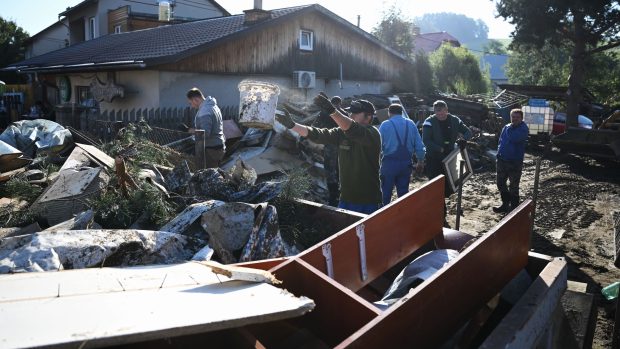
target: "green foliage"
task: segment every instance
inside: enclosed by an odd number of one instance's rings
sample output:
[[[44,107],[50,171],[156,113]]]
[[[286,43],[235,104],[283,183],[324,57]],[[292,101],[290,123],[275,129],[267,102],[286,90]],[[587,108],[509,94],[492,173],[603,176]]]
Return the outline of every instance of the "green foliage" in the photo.
[[[17,199],[21,199],[26,201],[30,204],[34,202],[39,196],[42,192],[42,188],[37,185],[31,184],[27,181],[23,179],[19,178],[13,178],[3,184],[0,190],[0,196],[2,196]]]
[[[589,74],[587,70],[588,61],[596,60],[590,56],[620,46],[620,5],[618,0],[569,0],[565,1],[549,0],[497,0],[497,14],[515,25],[512,48],[527,46],[539,49],[547,45],[562,48],[568,44],[571,59],[569,72],[568,87],[572,93],[567,95],[567,125],[576,127],[579,104],[582,100],[581,89],[588,84]]]
[[[147,222],[160,226],[164,224],[174,217],[176,213],[176,205],[168,201],[162,193],[151,185],[147,183],[142,183],[140,188],[130,191],[127,199],[122,195],[120,190],[113,188],[109,188],[90,202],[91,207],[95,212],[95,220],[105,228],[114,229],[126,229],[143,214],[145,214]]]
[[[569,73],[569,59],[570,53],[568,48],[546,45],[539,49],[526,45],[523,45],[514,47],[506,65],[506,74],[509,79],[510,83],[529,85],[541,85],[562,86],[566,85]]]
[[[454,47],[444,44],[430,56],[431,65],[435,74],[436,85],[441,91],[466,95],[487,92],[490,87],[490,80],[487,72],[480,71],[479,59],[466,49],[462,47]]]
[[[372,33],[374,35],[381,41],[390,47],[408,57],[412,56],[413,48],[413,34],[412,32],[413,22],[405,17],[400,10],[393,6],[384,13],[382,18],[377,27],[373,28]]]
[[[284,185],[282,191],[279,195],[277,199],[285,201],[291,201],[295,198],[302,198],[306,196],[311,184],[312,180],[310,176],[305,169],[301,168],[297,168],[288,172],[287,171],[288,179]]]
[[[152,131],[149,125],[143,121],[138,122],[140,123],[128,125],[120,131],[117,139],[109,143],[104,144],[102,148],[104,152],[114,157],[125,152],[130,146],[136,149],[130,153],[131,162],[128,166],[131,173],[135,173],[137,168],[131,164],[149,163],[150,164],[157,164],[165,166],[170,166],[174,165],[168,160],[172,157],[180,157],[178,153],[169,148],[161,146],[148,140],[146,137],[148,133]]]
[[[570,58],[571,50],[569,46],[557,46],[545,45],[539,49],[526,45],[522,45],[513,51],[506,65],[506,73],[510,82],[516,84],[537,85],[566,86],[571,67],[571,62]],[[585,68],[588,72],[582,85],[596,96],[598,102],[610,105],[620,103],[620,58],[616,52],[610,51],[590,56],[585,61]]]
[[[25,56],[25,40],[29,38],[28,32],[26,32],[13,21],[10,21],[0,17],[0,53],[0,68],[3,68],[11,64],[23,60]],[[0,79],[7,83],[19,83],[24,82],[25,77],[21,77],[12,72],[4,72],[0,71]]]
[[[482,50],[486,53],[501,55],[504,55],[508,53],[505,46],[504,45],[500,40],[493,39],[489,39],[485,45],[484,45]]]
[[[398,92],[411,92],[424,94],[434,91],[433,80],[433,73],[428,56],[426,54],[419,52],[414,57],[413,61],[405,69],[394,82],[394,89]]]

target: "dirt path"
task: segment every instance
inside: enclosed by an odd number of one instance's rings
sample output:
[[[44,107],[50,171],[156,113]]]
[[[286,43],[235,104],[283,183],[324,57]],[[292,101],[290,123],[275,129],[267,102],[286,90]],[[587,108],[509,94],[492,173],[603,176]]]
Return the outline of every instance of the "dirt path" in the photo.
[[[601,288],[620,279],[620,270],[614,266],[614,212],[620,212],[620,163],[603,163],[584,157],[551,152],[546,154],[541,164],[539,190],[532,249],[537,252],[557,257],[565,257],[568,263],[568,279],[589,284],[586,291],[595,295],[598,308],[598,316],[594,339],[593,348],[611,348],[613,328],[613,310],[615,305],[605,300],[600,293]],[[464,215],[461,219],[460,230],[470,233],[480,234],[486,231],[500,221],[503,216],[492,211],[492,207],[498,205],[499,197],[495,183],[495,168],[478,169],[463,188],[463,207]],[[535,167],[535,157],[542,153],[528,153],[525,160],[521,186],[522,199],[532,198]],[[448,222],[454,227],[455,216],[456,194],[447,200],[449,213]],[[413,181],[413,187],[418,187],[417,181],[422,182],[420,178]]]

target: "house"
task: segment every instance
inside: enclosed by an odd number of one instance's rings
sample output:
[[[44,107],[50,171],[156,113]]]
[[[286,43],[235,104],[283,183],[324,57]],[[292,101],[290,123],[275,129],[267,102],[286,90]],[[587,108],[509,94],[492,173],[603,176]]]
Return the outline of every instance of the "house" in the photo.
[[[447,43],[454,47],[460,47],[461,45],[457,38],[444,31],[440,32],[418,34],[414,29],[414,36],[413,40],[414,46],[414,52],[416,53],[420,52],[429,55],[438,49],[442,44]]]
[[[484,71],[487,67],[489,68],[490,78],[491,82],[497,85],[500,84],[504,84],[508,83],[508,78],[505,72],[505,67],[508,59],[508,55],[502,54],[482,54],[480,61],[481,69]]]
[[[58,16],[59,20],[35,35],[29,39],[26,51],[26,58],[37,56],[61,48],[97,38],[104,35],[154,27],[164,24],[176,23],[200,19],[225,16],[231,14],[214,0],[201,0],[177,2],[173,0],[154,2],[123,0],[84,0],[75,6],[69,7]],[[168,9],[168,15],[160,21],[160,12]]]
[[[409,64],[406,57],[388,47],[366,32],[317,4],[264,11],[255,1],[255,8],[238,15],[226,16],[103,36],[13,64],[6,69],[34,75],[58,87],[61,103],[89,104],[94,99],[100,101],[100,110],[119,109],[175,107],[187,106],[185,92],[193,86],[217,98],[219,106],[237,107],[239,103],[238,83],[246,79],[261,80],[278,84],[281,89],[280,99],[294,99],[309,102],[318,91],[346,96],[367,93],[386,93],[391,91],[391,81]]]

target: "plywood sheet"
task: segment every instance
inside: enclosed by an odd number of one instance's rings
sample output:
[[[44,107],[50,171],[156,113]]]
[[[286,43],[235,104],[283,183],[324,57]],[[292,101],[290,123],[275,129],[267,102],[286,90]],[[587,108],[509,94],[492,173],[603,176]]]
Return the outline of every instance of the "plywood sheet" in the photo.
[[[0,348],[13,348],[43,346],[65,346],[69,344],[76,347],[86,342],[86,347],[120,344],[231,328],[299,316],[314,308],[313,301],[304,297],[298,298],[286,291],[264,283],[254,283],[230,280],[222,275],[217,276],[207,267],[194,263],[186,263],[178,265],[74,270],[69,271],[7,275],[0,276]]]

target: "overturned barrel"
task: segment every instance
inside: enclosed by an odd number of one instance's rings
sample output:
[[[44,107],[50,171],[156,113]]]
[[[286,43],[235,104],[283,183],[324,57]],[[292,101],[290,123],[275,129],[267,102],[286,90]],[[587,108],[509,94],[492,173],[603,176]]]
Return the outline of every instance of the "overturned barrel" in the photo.
[[[240,94],[239,124],[248,127],[264,129],[272,129],[275,119],[275,115],[278,98],[280,90],[277,85],[265,82],[255,81],[242,81],[238,86]]]

